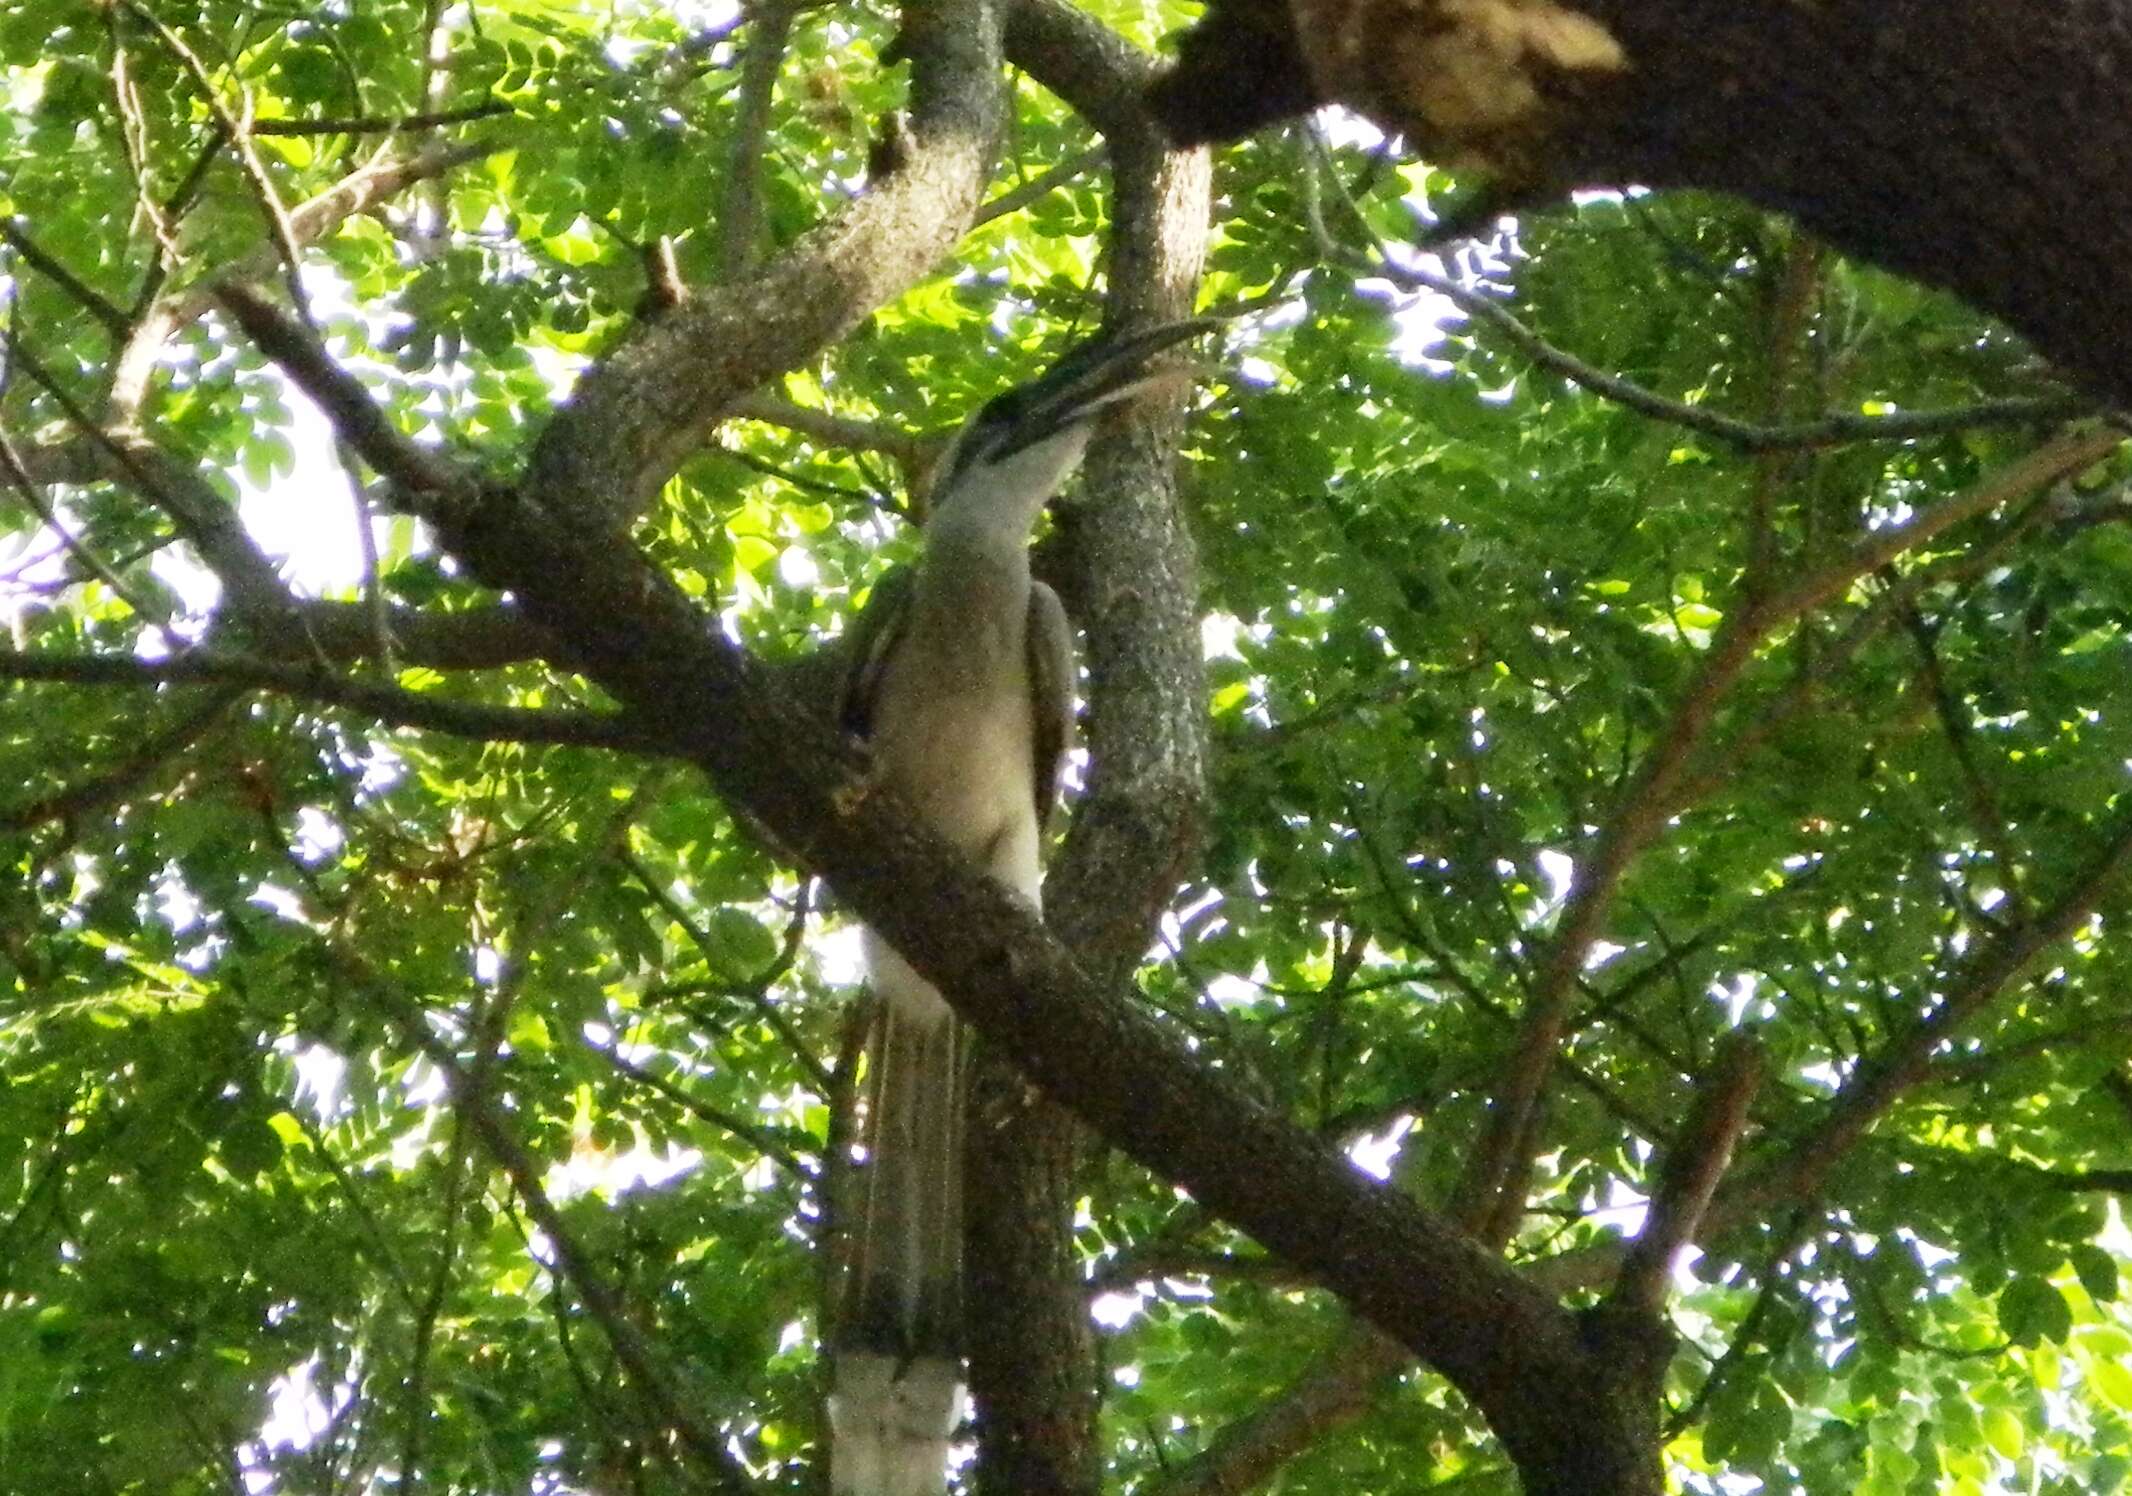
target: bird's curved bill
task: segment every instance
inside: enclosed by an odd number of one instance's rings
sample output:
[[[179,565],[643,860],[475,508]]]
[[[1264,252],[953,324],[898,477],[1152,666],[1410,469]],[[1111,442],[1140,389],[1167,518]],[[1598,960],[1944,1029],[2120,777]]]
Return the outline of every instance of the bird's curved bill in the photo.
[[[1032,444],[1077,422],[1090,419],[1101,410],[1148,390],[1195,377],[1196,367],[1150,369],[1150,361],[1165,350],[1219,327],[1218,319],[1198,318],[1169,323],[1121,335],[1102,335],[1069,351],[1046,373],[1017,390],[1013,421],[1016,447]]]

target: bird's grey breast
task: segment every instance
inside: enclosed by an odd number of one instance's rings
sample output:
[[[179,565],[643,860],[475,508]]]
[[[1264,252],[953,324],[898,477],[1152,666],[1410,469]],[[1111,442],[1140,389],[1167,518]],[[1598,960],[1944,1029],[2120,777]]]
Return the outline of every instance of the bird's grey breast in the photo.
[[[974,568],[953,580],[959,606],[928,606],[941,592],[923,584],[942,580],[936,575],[920,582],[900,645],[885,665],[871,747],[880,770],[933,827],[971,855],[981,855],[997,841],[1010,817],[1029,815],[1032,798],[1033,710],[1026,658],[1028,579],[989,575],[991,568]]]

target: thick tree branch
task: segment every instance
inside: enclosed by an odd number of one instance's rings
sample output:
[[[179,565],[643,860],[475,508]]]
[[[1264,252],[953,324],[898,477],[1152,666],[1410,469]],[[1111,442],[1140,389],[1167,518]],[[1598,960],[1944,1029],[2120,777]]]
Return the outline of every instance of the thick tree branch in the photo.
[[[1446,1374],[1488,1417],[1539,1493],[1656,1491],[1652,1452],[1624,1436],[1616,1391],[1568,1315],[1433,1213],[1361,1176],[1336,1151],[1257,1103],[1105,984],[1089,978],[1020,901],[976,873],[865,776],[821,727],[772,692],[764,674],[624,539],[591,531],[560,505],[496,493],[432,517],[446,546],[489,584],[512,590],[530,616],[573,644],[587,672],[657,736],[684,740],[720,791],[831,885],[1027,1075],[1129,1153],[1330,1286]],[[1536,1403],[1528,1394],[1535,1376],[1561,1394]]]
[[[527,490],[540,503],[566,502],[607,524],[639,514],[661,482],[701,447],[738,397],[817,354],[932,268],[965,232],[990,168],[1001,111],[997,26],[990,7],[974,0],[942,0],[910,8],[903,33],[913,62],[911,152],[888,177],[746,281],[715,290],[648,322],[586,374],[535,445]]]
[[[1206,740],[1195,556],[1180,508],[1173,465],[1185,411],[1184,391],[1141,401],[1101,431],[1088,456],[1084,499],[1058,514],[1062,591],[1087,637],[1090,775],[1062,857],[1044,891],[1050,923],[1084,967],[1106,986],[1121,987],[1147,947],[1199,838],[1203,810]],[[987,1496],[1098,1491],[1101,1463],[1094,1421],[1099,1375],[1073,1240],[1081,1127],[1054,1099],[1030,1097],[1018,1072],[995,1060],[979,1069],[971,1135],[988,1139],[970,1164],[969,1281],[971,1386],[980,1411],[978,1489]],[[1145,121],[1113,138],[1114,196],[1107,321],[1121,330],[1180,319],[1193,312],[1210,210],[1210,169],[1204,153],[1166,153]],[[1021,57],[1030,74],[1049,85],[1052,59],[1033,51]],[[1128,61],[1127,83],[1147,64],[1122,42],[1102,52]]]
[[[385,631],[392,640],[395,660],[401,666],[420,666],[443,670],[487,669],[536,660],[568,661],[567,651],[553,638],[508,605],[490,605],[455,611],[394,606],[386,610]],[[336,662],[369,658],[376,654],[378,629],[368,604],[306,599],[295,602],[295,626],[282,638],[261,641],[259,648],[268,654],[299,655]]]
[[[1006,20],[1005,45],[1008,58],[1060,98],[1113,145],[1132,140],[1152,149],[1151,120],[1144,95],[1147,82],[1155,75],[1154,62],[1129,41],[1065,0],[1015,0]]]
[[[1505,191],[1537,201],[1578,185],[1686,186],[1728,191],[1796,218],[1837,247],[1955,292],[2005,319],[2113,400],[2132,404],[2132,379],[2117,330],[2132,324],[2132,182],[2113,149],[2098,148],[2093,121],[2111,117],[2132,63],[2132,19],[2115,0],[2082,0],[2041,11],[1984,0],[1752,0],[1715,13],[1688,0],[1593,0],[1547,9],[1551,28],[1498,48],[1488,36],[1497,8],[1402,0],[1222,0],[1184,41],[1181,65],[1159,89],[1157,111],[1181,140],[1223,137],[1330,100],[1356,107],[1430,159],[1492,168]]]

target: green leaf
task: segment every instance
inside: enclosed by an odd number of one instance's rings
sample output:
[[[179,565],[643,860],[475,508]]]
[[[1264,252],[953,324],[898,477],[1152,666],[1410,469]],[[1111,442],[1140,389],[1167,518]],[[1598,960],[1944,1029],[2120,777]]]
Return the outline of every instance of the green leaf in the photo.
[[[2023,1275],[2014,1279],[1999,1296],[1997,1309],[2000,1326],[2016,1345],[2033,1346],[2042,1341],[2063,1341],[2070,1332],[2072,1325],[2071,1313],[2063,1295],[2044,1278]]]

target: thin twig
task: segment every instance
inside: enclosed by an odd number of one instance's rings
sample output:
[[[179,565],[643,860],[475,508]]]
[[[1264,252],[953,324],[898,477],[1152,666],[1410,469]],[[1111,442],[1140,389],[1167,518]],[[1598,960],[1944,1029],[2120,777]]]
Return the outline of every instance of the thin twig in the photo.
[[[1854,1070],[1830,1102],[1821,1123],[1725,1205],[1728,1216],[1772,1198],[1812,1199],[1828,1171],[1905,1092],[1932,1075],[1932,1056],[2047,949],[2075,933],[2132,862],[2132,812],[2127,812],[2104,848],[2070,884],[2050,909],[1982,945],[1953,980],[1934,985],[1945,994],[1931,1011]]]
[[[282,259],[285,280],[291,300],[306,321],[310,320],[308,296],[301,279],[301,243],[294,224],[252,139],[254,101],[251,92],[240,83],[241,108],[236,114],[230,111],[205,64],[177,32],[135,0],[121,0],[127,11],[152,29],[193,80],[212,116],[234,150]]]
[[[187,642],[173,631],[168,612],[151,604],[131,588],[89,543],[66,525],[33,482],[11,440],[0,431],[0,466],[25,503],[59,539],[62,545],[137,616],[153,627],[173,653],[189,648]]]
[[[389,134],[450,126],[514,113],[513,105],[500,100],[439,111],[423,111],[395,117],[358,116],[348,117],[255,119],[251,126],[251,135],[280,137],[337,134],[363,135],[384,133]]]
[[[817,1095],[827,1098],[836,1089],[831,1074],[768,995],[768,988],[788,970],[796,957],[799,934],[803,934],[807,904],[803,898],[792,924],[788,924],[784,949],[765,971],[750,978],[739,978],[739,990],[784,1043],[815,1086]],[[660,878],[633,852],[625,849],[620,860],[714,969],[718,969],[712,940]]]
[[[556,1273],[567,1282],[606,1335],[618,1361],[667,1423],[708,1470],[716,1490],[742,1496],[752,1489],[714,1429],[699,1421],[687,1402],[672,1388],[617,1289],[593,1266],[592,1260],[542,1186],[540,1171],[520,1140],[504,1125],[488,1093],[474,1083],[449,1048],[431,1033],[424,1018],[419,1013],[401,1015],[402,1028],[447,1078],[457,1109],[510,1180],[534,1222],[548,1238]]]
[[[1043,172],[993,197],[981,206],[972,219],[972,228],[978,227],[1022,210],[1078,178],[1108,158],[1107,144],[1098,144],[1083,149],[1062,160]]]
[[[1326,233],[1320,249],[1354,273],[1383,278],[1408,291],[1427,291],[1446,299],[1473,318],[1488,325],[1528,359],[1587,390],[1647,416],[1709,435],[1746,452],[1813,449],[1857,441],[1908,440],[1995,425],[2055,424],[2095,411],[2095,402],[2072,394],[1990,400],[1948,409],[1873,415],[1831,414],[1810,422],[1764,426],[1662,396],[1639,384],[1588,363],[1546,341],[1493,298],[1460,281],[1396,259],[1355,202],[1347,200],[1351,216],[1369,238],[1375,254],[1357,257]],[[1345,191],[1336,171],[1327,176]]]
[[[1681,808],[1680,784],[1722,701],[1772,630],[1839,596],[1853,581],[1956,524],[2088,467],[2118,448],[2122,434],[2107,426],[2067,431],[1952,498],[1900,525],[1871,533],[1806,577],[1772,591],[1750,585],[1725,622],[1658,737],[1639,761],[1632,781],[1577,868],[1576,882],[1546,950],[1517,1042],[1498,1086],[1496,1105],[1462,1182],[1459,1200],[1468,1220],[1491,1222],[1496,1237],[1506,1236],[1522,1203],[1518,1178],[1527,1163],[1533,1112],[1562,1038],[1586,954],[1600,934],[1615,891],[1636,856]]]
[[[818,1172],[767,1129],[700,1098],[675,1083],[625,1058],[615,1047],[600,1045],[585,1037],[583,1044],[601,1057],[621,1075],[660,1094],[700,1120],[747,1143],[799,1181],[812,1182]]]
[[[77,277],[60,261],[36,243],[22,227],[19,219],[0,218],[0,238],[27,262],[98,319],[116,337],[124,338],[131,329],[131,321],[127,313]]]
[[[437,494],[464,491],[472,481],[439,455],[413,442],[393,424],[363,384],[334,359],[312,327],[283,311],[247,285],[233,282],[218,288],[218,300],[258,346],[322,410],[341,438],[381,474],[412,493]]]
[[[146,220],[158,247],[159,262],[166,266],[177,262],[180,256],[176,236],[171,221],[155,198],[150,179],[148,128],[137,82],[133,76],[131,56],[115,10],[106,6],[102,14],[112,49],[112,80],[115,104],[121,121],[120,135],[130,173],[134,183],[138,217]]]
[[[923,435],[881,422],[855,419],[769,395],[753,394],[738,398],[728,407],[729,415],[787,429],[832,446],[885,452],[907,467],[924,465],[945,446],[945,437]]]
[[[1971,726],[1949,684],[1937,646],[1936,632],[1913,602],[1905,600],[1900,613],[1919,654],[1922,683],[1960,771],[1980,838],[1991,855],[2012,910],[2026,916],[2029,901],[2022,881],[2023,864],[2016,859],[2010,835],[1993,788],[1976,759]]]
[[[375,532],[375,515],[356,467],[356,454],[348,442],[336,441],[336,454],[347,486],[353,518],[357,529],[359,559],[362,566],[361,588],[374,654],[388,674],[398,672],[398,653],[391,627],[391,608],[383,587],[380,555]]]
[[[106,805],[153,775],[219,723],[243,692],[232,687],[213,693],[202,706],[116,764],[87,778],[0,812],[0,831],[20,831],[52,821],[68,822]]]
[[[443,1308],[457,1259],[466,1183],[469,1175],[464,1121],[455,1115],[445,1174],[443,1223],[435,1271],[416,1315],[406,1377],[406,1423],[403,1435],[400,1467],[406,1480],[421,1471],[428,1425],[432,1416],[428,1395],[427,1378],[435,1327]]]

